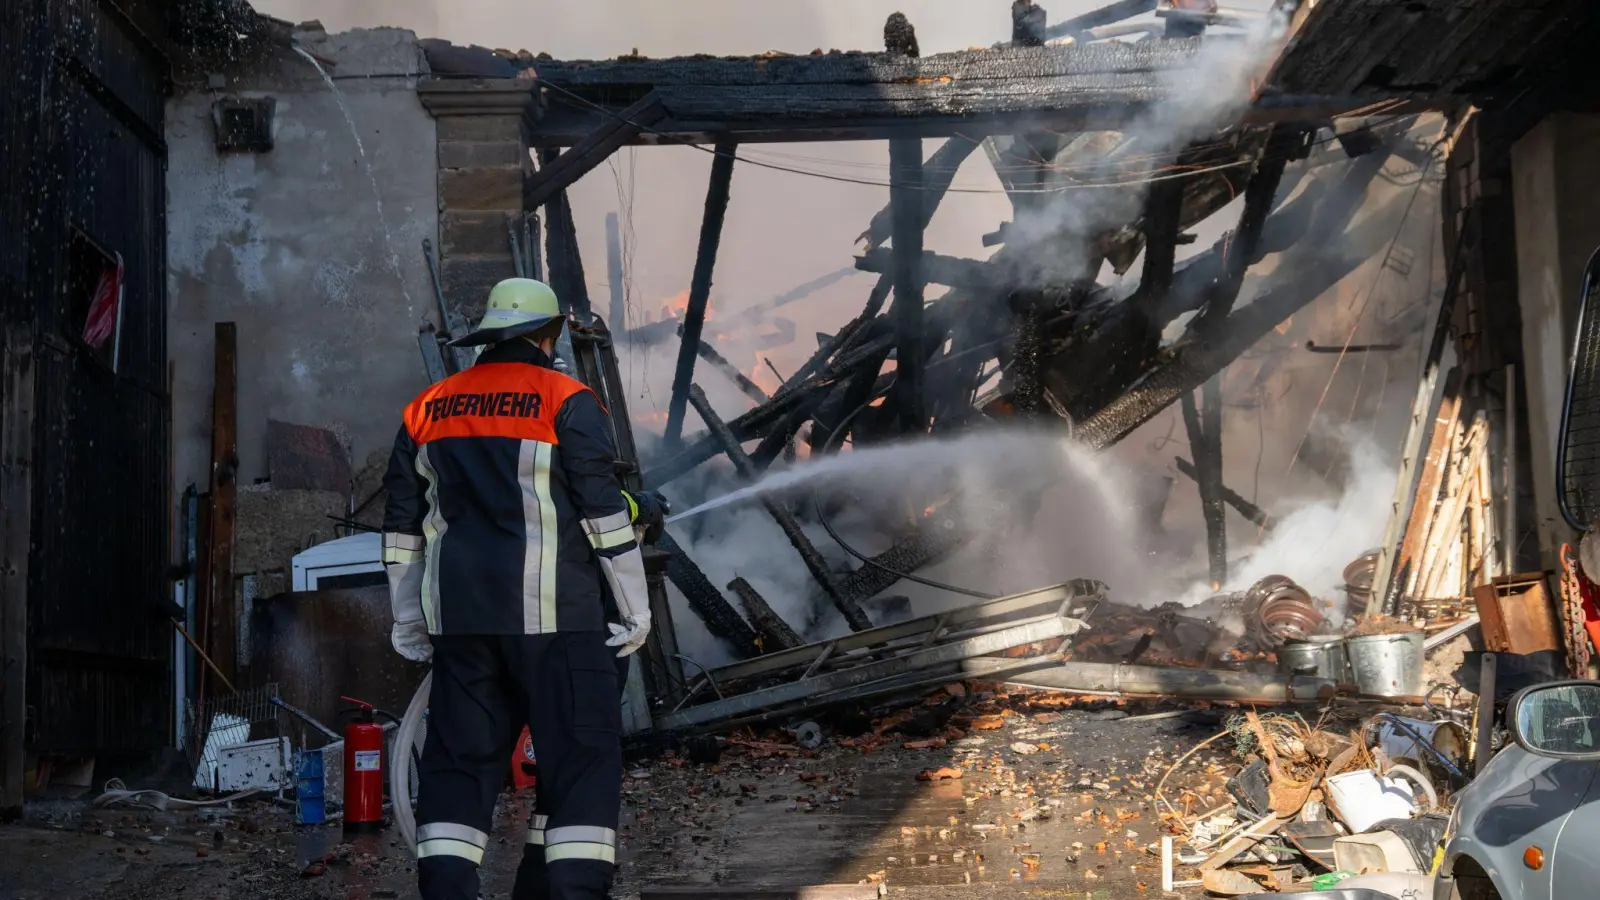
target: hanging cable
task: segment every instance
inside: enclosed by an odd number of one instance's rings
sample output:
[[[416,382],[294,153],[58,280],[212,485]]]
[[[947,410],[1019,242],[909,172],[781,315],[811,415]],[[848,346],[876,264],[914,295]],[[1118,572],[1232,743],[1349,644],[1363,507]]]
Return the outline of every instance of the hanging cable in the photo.
[[[825,514],[820,500],[814,492],[812,498],[814,512],[819,522],[830,537],[847,553],[867,565],[902,579],[937,589],[985,600],[995,599],[998,595],[960,587],[896,569],[879,562],[850,545],[835,529]],[[869,408],[892,388],[895,382],[891,380],[889,384],[877,391],[864,403],[845,416],[828,437],[818,454],[825,455],[839,445],[851,422],[860,414]]]

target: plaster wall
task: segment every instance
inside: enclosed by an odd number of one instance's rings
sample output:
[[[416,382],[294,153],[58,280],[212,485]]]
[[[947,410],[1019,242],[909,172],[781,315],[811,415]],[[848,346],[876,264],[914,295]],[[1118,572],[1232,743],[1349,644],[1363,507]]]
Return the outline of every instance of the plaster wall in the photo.
[[[1576,538],[1559,515],[1554,472],[1556,443],[1583,267],[1600,240],[1600,175],[1594,171],[1593,161],[1600,152],[1600,116],[1561,113],[1548,117],[1514,145],[1512,152],[1519,296],[1521,308],[1532,472],[1541,555],[1545,567],[1555,567],[1560,545]]]
[[[303,56],[288,47],[233,72],[187,74],[167,106],[170,347],[174,368],[174,491],[194,481],[203,491],[209,480],[215,322],[234,321],[238,328],[238,481],[243,486],[267,477],[265,434],[268,419],[330,428],[346,439],[355,469],[391,444],[403,405],[426,384],[417,338],[418,325],[436,306],[420,241],[437,238],[436,125],[415,94],[417,79],[427,71],[413,32],[397,29],[372,29],[329,35],[318,30],[297,32],[295,42],[323,63],[333,85]],[[276,99],[272,150],[260,153],[218,153],[212,119],[213,101],[225,96]]]

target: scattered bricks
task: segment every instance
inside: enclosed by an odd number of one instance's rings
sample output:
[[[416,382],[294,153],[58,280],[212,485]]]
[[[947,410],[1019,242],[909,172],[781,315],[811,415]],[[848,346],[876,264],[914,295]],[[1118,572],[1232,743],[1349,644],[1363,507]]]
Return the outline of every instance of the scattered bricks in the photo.
[[[924,770],[917,776],[918,780],[925,781],[960,780],[963,776],[961,770],[949,767],[940,767],[942,768]]]

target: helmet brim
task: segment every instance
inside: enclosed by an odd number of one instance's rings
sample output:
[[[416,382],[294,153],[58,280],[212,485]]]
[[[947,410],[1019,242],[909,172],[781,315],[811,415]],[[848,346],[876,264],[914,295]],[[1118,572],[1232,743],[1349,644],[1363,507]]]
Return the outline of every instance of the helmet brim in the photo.
[[[558,316],[546,316],[507,326],[475,330],[447,342],[447,346],[456,347],[477,346],[495,343],[528,334],[543,328],[553,321],[557,320]]]

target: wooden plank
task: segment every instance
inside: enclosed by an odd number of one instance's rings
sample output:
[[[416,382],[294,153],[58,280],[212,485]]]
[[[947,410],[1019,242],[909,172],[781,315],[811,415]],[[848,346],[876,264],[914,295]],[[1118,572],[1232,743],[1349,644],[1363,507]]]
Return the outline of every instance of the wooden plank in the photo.
[[[630,142],[649,126],[665,117],[665,110],[658,95],[652,91],[642,99],[626,108],[543,167],[528,182],[524,190],[523,209],[532,210],[546,203],[602,163],[620,147]]]
[[[1446,377],[1440,405],[1425,446],[1427,455],[1422,467],[1393,571],[1400,580],[1399,585],[1401,597],[1414,596],[1423,561],[1425,539],[1438,505],[1444,480],[1444,469],[1456,437],[1461,400],[1459,394],[1461,369],[1453,367]]]
[[[34,441],[34,346],[30,324],[11,324],[0,336],[0,508],[5,511],[0,517],[0,819],[20,815],[24,800],[27,643],[27,588],[31,539],[32,461]]]
[[[208,548],[209,564],[205,602],[208,612],[208,633],[202,638],[212,658],[218,661],[220,671],[231,680],[236,680],[238,621],[233,582],[233,571],[236,513],[237,437],[237,332],[234,322],[222,322],[215,325],[214,388],[212,428],[212,458],[210,488],[210,531]]]
[[[718,142],[714,156],[685,318],[663,439],[668,449],[676,449],[681,441],[683,420],[702,334],[717,253],[730,194],[731,180],[737,145],[726,142]]]

